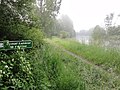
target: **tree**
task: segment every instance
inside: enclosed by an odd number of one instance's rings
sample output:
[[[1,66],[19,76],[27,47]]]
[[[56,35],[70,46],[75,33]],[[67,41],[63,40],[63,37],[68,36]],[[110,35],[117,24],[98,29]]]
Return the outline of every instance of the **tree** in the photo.
[[[107,29],[112,26],[112,22],[114,17],[114,13],[110,13],[110,15],[107,15],[104,21],[105,23],[106,29]]]
[[[115,26],[117,20],[120,15],[118,15],[116,21],[115,21],[113,26],[113,23],[114,13],[110,13],[110,15],[107,15],[105,19],[106,32],[108,41],[110,41],[110,39],[115,38],[113,37],[118,35],[117,31],[118,33],[119,31],[119,26]]]
[[[72,20],[66,15],[62,15],[60,19],[59,18],[57,22],[56,26],[57,24],[56,29],[58,34],[62,31],[63,33],[63,31],[67,33],[68,33],[67,37],[74,37],[75,35],[75,30],[74,29]]]
[[[115,40],[113,41],[118,40],[120,39],[120,26],[114,26],[110,28],[109,27],[108,36],[109,40]]]
[[[93,29],[92,37],[94,42],[99,45],[100,44],[102,44],[105,38],[106,34],[104,29],[98,25]]]
[[[56,16],[58,13],[60,8],[61,2],[63,0],[1,0],[0,7],[0,40],[6,40],[4,39],[13,40],[24,39],[24,33],[25,33],[33,27],[38,28],[44,31],[47,35],[51,35],[51,33],[53,29],[54,21],[56,20]]]
[[[18,39],[22,37],[22,35],[17,35],[19,34],[18,31],[20,31],[21,25],[23,25],[29,26],[32,20],[31,21],[30,15],[29,13],[34,2],[34,0],[1,0],[0,9],[0,38],[1,40],[6,39],[12,40],[14,39]],[[23,29],[24,26],[22,26]]]
[[[48,35],[46,36],[51,36],[53,31],[54,26],[57,14],[59,13],[59,11],[61,4],[62,0],[37,0],[37,5],[39,9],[39,16],[40,28],[44,29],[42,30]]]

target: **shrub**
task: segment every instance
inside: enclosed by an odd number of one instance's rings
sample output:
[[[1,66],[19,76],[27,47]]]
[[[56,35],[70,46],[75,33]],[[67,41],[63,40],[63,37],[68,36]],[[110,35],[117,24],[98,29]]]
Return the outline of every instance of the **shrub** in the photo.
[[[25,52],[21,51],[16,51],[14,52],[10,52],[6,54],[7,53],[0,53],[0,86],[1,90],[26,90],[33,89],[34,87],[34,81],[33,79],[31,70],[32,70],[31,66],[29,62],[29,60],[27,60]]]
[[[37,48],[41,47],[41,46],[43,43],[43,39],[44,37],[42,31],[38,30],[40,29],[33,28],[29,30],[28,30],[25,35],[25,38],[28,39],[32,40],[33,41],[33,45],[35,45],[32,47],[37,47]]]

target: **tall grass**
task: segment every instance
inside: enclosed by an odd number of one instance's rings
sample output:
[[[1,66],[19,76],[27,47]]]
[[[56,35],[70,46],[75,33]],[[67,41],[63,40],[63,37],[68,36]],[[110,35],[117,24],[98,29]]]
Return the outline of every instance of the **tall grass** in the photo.
[[[107,50],[104,48],[92,45],[89,45],[81,44],[78,42],[74,40],[70,40],[66,39],[66,40],[55,38],[54,37],[53,41],[58,44],[61,45],[68,50],[75,53],[76,54],[83,57],[84,58],[93,63],[104,68],[105,69],[111,72],[113,72],[120,73],[120,60],[119,62],[120,58],[120,52],[117,51],[113,49],[107,49]]]
[[[45,44],[47,45],[43,45],[41,49],[38,49],[30,53],[29,58],[32,58],[31,63],[33,67],[34,80],[36,81],[35,86],[36,86],[36,90],[86,90],[83,83],[82,79],[79,77],[78,73],[75,73],[75,69],[76,70],[73,65],[71,68],[72,63],[69,61],[73,60],[68,56],[66,55],[65,57],[59,50],[59,49],[54,47],[54,46],[49,45]]]
[[[120,88],[119,85],[120,87],[120,82],[119,78],[104,71],[99,70],[101,69],[96,69],[95,67],[85,63],[86,62],[82,62],[79,58],[75,58],[75,57],[70,55],[66,52],[62,51],[63,48],[56,45],[50,40],[51,44],[54,46],[55,50],[55,52],[56,52],[60,53],[60,57],[59,57],[60,59],[59,60],[63,62],[61,63],[63,66],[64,67],[61,73],[64,72],[62,79],[63,82],[60,82],[62,83],[58,85],[62,85],[60,89],[58,90],[118,90]],[[73,86],[75,85],[78,87],[76,88],[67,88]],[[71,81],[66,80],[66,78],[70,80]],[[66,81],[68,81],[67,83],[66,85]],[[48,39],[47,41],[49,42]],[[52,50],[53,52],[53,49]],[[63,88],[64,87],[66,88]]]

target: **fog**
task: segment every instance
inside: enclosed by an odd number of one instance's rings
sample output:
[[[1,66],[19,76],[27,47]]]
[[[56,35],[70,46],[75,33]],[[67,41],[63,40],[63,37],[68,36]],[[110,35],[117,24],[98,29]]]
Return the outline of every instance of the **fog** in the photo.
[[[75,31],[78,32],[81,30],[89,30],[91,28],[95,27],[97,25],[104,26],[104,18],[105,18],[107,14],[112,13],[116,14],[115,15],[115,20],[113,21],[116,21],[116,18],[119,13],[120,15],[120,9],[119,0],[63,0],[62,2],[60,11],[60,15],[65,14],[66,14],[73,20]],[[117,23],[119,24],[120,22],[118,19]]]

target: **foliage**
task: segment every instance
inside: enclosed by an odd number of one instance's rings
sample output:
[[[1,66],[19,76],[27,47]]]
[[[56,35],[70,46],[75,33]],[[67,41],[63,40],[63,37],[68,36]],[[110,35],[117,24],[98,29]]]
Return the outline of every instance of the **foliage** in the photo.
[[[18,27],[21,25],[23,25],[28,26],[31,22],[30,15],[29,17],[29,12],[31,9],[32,2],[35,2],[32,0],[1,0],[0,9],[0,38],[3,39],[8,39],[10,40],[14,38],[17,39],[20,37],[17,37],[17,34],[19,34],[18,32],[18,28],[20,32],[21,29]]]
[[[108,34],[109,38],[113,40],[114,38],[114,40],[118,40],[119,38],[115,38],[115,36],[118,36],[119,37],[120,27],[120,26],[112,26],[114,27],[110,27],[108,30]],[[111,38],[109,37],[113,37],[113,39]]]
[[[68,32],[64,31],[61,31],[60,34],[60,38],[67,38],[69,36]]]
[[[105,26],[108,28],[112,26],[113,19],[114,17],[114,13],[110,13],[110,15],[106,15],[106,17],[104,21],[105,22]]]
[[[76,89],[79,90],[108,90],[115,89],[115,90],[119,89],[120,83],[119,74],[117,75],[112,73],[112,72],[105,70],[104,71],[105,68],[101,66],[101,68],[98,64],[98,67],[95,65],[94,64],[90,58],[88,59],[87,57],[89,56],[90,57],[97,55],[96,58],[98,55],[95,53],[98,53],[100,54],[98,51],[102,52],[103,51],[98,48],[99,49],[99,50],[94,53],[95,55],[92,55],[88,53],[88,52],[92,50],[95,51],[97,48],[90,48],[92,49],[90,50],[89,46],[82,45],[75,41],[67,39],[61,39],[55,38],[51,40],[49,39],[47,39],[47,42],[49,42],[58,48],[56,50],[60,49],[62,54],[61,53],[64,62],[66,66],[65,71],[66,72],[66,70],[70,71],[69,77],[68,75],[67,77],[67,73],[65,73],[65,75],[67,78],[72,76],[70,75],[73,73],[75,77],[76,78],[72,79],[75,80],[77,77],[78,83],[76,83],[78,88]],[[77,90],[72,88],[66,89],[69,87],[66,87],[67,85],[65,83],[65,89],[66,90]],[[72,54],[68,53],[68,52],[70,51],[76,54]],[[91,61],[92,62],[82,59],[86,58]],[[101,60],[97,61],[98,57],[96,60],[97,62],[101,62]],[[83,58],[80,57],[79,59],[79,55],[82,56]],[[62,85],[64,86],[65,80]],[[69,51],[67,51],[63,48],[65,48]],[[73,80],[72,84],[71,86],[72,86],[74,82]],[[60,90],[64,90],[62,87]],[[70,66],[70,70],[68,69]],[[103,57],[102,55],[101,58]],[[78,76],[75,75],[77,74]],[[86,57],[85,56],[86,54]],[[109,65],[109,62],[108,63]]]
[[[73,58],[71,58],[67,53],[64,57],[61,51],[53,46],[51,46],[51,45],[47,43],[47,44],[42,46],[42,49],[38,50],[36,50],[30,53],[30,55],[29,55],[32,60],[31,59],[31,63],[33,67],[34,80],[37,82],[35,82],[36,90],[77,90],[80,85],[81,89],[81,90],[85,90],[84,89],[83,87],[84,87],[82,83],[79,83],[83,81],[79,78],[79,77],[76,72],[77,72],[75,67],[74,70],[71,61],[72,63]],[[33,56],[34,54],[34,58]]]
[[[71,51],[72,52],[77,53],[75,54],[79,55],[95,64],[100,66],[104,69],[108,71],[110,70],[111,72],[120,73],[120,65],[119,61],[120,57],[119,52],[120,54],[119,50],[113,49],[109,49],[111,48],[107,49],[97,46],[93,45],[88,45],[90,46],[82,44],[81,44],[78,42],[71,40],[66,39],[68,40],[66,40],[54,39],[55,42],[65,47],[66,49]]]
[[[55,28],[57,35],[57,36],[61,36],[59,35],[63,32],[66,32],[67,34],[66,38],[67,37],[71,37],[69,38],[74,37],[75,37],[75,30],[74,29],[72,20],[66,15],[62,15],[61,18],[56,21]]]
[[[106,37],[106,32],[103,28],[98,25],[93,29],[92,34],[92,36],[94,44],[100,45],[103,44],[104,41]]]
[[[114,13],[110,13],[110,14],[106,16],[105,21],[106,34],[106,38],[105,42],[109,42],[108,43],[107,47],[118,48],[119,46],[119,42],[120,44],[119,40],[120,36],[119,35],[119,29],[120,29],[119,25],[116,24],[117,21],[119,16],[120,16],[119,14],[116,18],[116,20],[115,22],[114,19]],[[113,24],[113,20],[114,22]]]
[[[34,27],[41,30],[46,33],[47,36],[51,36],[53,32],[53,28],[56,18],[57,15],[59,11],[62,0],[1,0],[0,9],[0,40],[6,40],[6,39],[10,40],[14,40],[25,39],[24,34],[30,29]]]
[[[24,35],[25,39],[29,39],[33,41],[33,47],[36,48],[34,47],[40,48],[43,43],[44,43],[43,40],[44,36],[41,30],[35,28],[31,28],[31,29],[27,31]]]
[[[25,52],[21,51],[16,51],[14,52],[10,52],[6,54],[4,53],[0,53],[0,86],[1,90],[17,90],[21,89],[23,90],[34,89],[34,85],[32,84],[34,84],[33,75],[31,71],[32,71],[31,64],[30,66],[29,60],[26,56]]]
[[[62,0],[37,0],[37,4],[39,5],[40,9],[40,11],[41,13],[48,12],[52,17],[56,16],[56,15],[59,11]]]
[[[42,27],[42,29],[46,34],[47,36],[51,36],[53,32],[54,23],[56,22],[54,22],[56,19],[56,17],[59,12],[59,11],[61,4],[62,0],[37,0],[37,6],[39,6],[38,9],[39,17],[38,15],[39,19],[39,24],[41,29]]]

